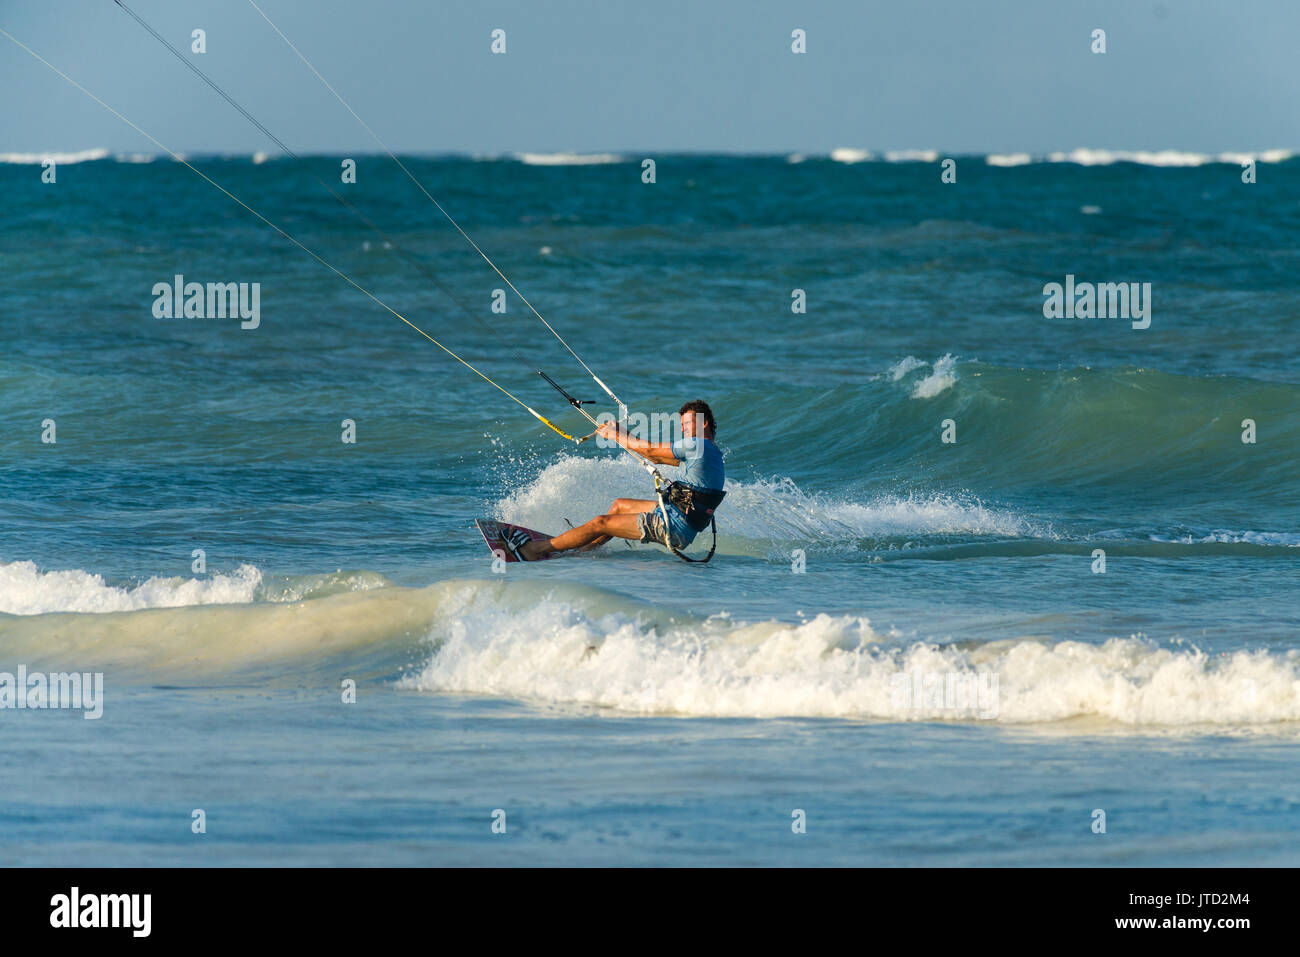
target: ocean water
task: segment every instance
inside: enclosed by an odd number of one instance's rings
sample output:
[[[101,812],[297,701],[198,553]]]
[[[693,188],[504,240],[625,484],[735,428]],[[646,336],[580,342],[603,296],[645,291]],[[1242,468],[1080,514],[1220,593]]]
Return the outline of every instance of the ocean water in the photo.
[[[39,157],[6,154],[1,164],[0,671],[103,673],[102,717],[55,709],[0,709],[0,864],[565,864],[1196,865],[1300,863],[1300,469],[1300,160],[1269,153],[1247,186],[1235,157],[1160,154],[958,157],[958,183],[941,184],[937,156],[843,151],[832,156],[659,156],[656,184],[641,183],[640,156],[407,157],[409,167],[586,361],[636,412],[672,412],[688,398],[712,403],[729,474],[714,561],[689,567],[657,547],[614,542],[593,554],[496,570],[472,520],[485,515],[556,533],[623,498],[652,495],[646,472],[617,451],[568,445],[487,384],[174,160],[93,152],[66,157],[54,185],[41,184]],[[605,397],[564,348],[511,294],[504,316],[490,309],[500,280],[386,156],[361,157],[347,196],[405,256],[328,195],[341,158],[192,157],[205,173],[569,432],[589,429],[534,372],[542,368],[582,400]],[[260,321],[155,317],[153,287],[179,274],[194,282],[260,282]],[[1045,319],[1044,285],[1075,281],[1151,283],[1149,329],[1120,318]],[[417,258],[479,321],[472,321],[405,257]]]

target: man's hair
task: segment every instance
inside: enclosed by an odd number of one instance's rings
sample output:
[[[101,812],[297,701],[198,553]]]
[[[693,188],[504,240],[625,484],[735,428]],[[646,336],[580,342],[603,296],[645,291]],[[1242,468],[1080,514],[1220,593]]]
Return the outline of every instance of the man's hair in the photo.
[[[679,409],[678,416],[683,415],[689,412],[699,413],[704,416],[706,426],[716,434],[717,428],[716,421],[709,405],[703,400],[697,399],[686,403]]]

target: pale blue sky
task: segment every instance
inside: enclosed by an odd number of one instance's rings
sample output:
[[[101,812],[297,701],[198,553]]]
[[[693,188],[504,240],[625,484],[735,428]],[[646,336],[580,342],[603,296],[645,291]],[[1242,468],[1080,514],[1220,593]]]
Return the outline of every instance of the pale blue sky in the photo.
[[[508,0],[452,3],[423,0],[257,0],[262,7],[394,149],[421,152],[598,151],[824,152],[838,146],[882,150],[930,147],[947,153],[1069,150],[1077,147],[1218,151],[1298,146],[1300,2],[1293,0],[903,0],[888,3],[865,0]],[[171,147],[188,152],[249,152],[275,148],[110,0],[0,0],[1,25]],[[125,0],[172,42],[188,52],[191,29],[207,30],[208,52],[194,61],[298,152],[374,152],[374,143],[244,0]],[[134,132],[6,40],[0,37],[0,151],[155,151]],[[808,54],[790,53],[790,31],[798,26],[808,33]],[[1089,34],[1096,26],[1107,30],[1108,53],[1091,54]],[[508,53],[490,54],[490,31],[507,30]]]

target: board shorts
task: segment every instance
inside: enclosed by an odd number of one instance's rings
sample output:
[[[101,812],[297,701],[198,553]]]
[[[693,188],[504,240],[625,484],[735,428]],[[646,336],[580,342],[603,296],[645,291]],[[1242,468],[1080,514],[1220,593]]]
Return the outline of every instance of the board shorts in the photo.
[[[691,544],[698,532],[689,525],[683,512],[675,506],[665,503],[664,509],[667,513],[672,535],[671,546],[682,550]],[[639,514],[640,541],[644,543],[655,542],[667,545],[668,541],[664,533],[664,518],[660,509],[657,505],[653,510]]]

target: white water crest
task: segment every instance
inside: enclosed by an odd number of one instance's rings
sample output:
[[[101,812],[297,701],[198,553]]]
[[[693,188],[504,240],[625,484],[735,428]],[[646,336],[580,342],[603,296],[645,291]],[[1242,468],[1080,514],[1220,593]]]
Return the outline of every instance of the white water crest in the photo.
[[[0,612],[17,615],[33,615],[57,612],[113,612],[192,605],[243,603],[251,602],[261,582],[261,573],[256,567],[244,564],[229,574],[218,573],[202,578],[152,577],[138,585],[109,586],[100,575],[77,569],[42,571],[31,560],[0,564]]]
[[[956,368],[958,358],[949,353],[931,363],[910,355],[891,366],[885,374],[890,381],[899,382],[914,372],[928,367],[931,372],[913,382],[912,397],[919,399],[931,398],[950,388],[957,382],[959,377]]]
[[[1242,651],[1214,658],[1197,651],[1161,649],[1136,636],[1112,639],[1101,645],[1013,638],[971,648],[899,641],[898,633],[880,634],[865,617],[820,614],[799,622],[735,622],[723,615],[694,623],[652,623],[634,610],[600,611],[552,597],[523,611],[479,604],[461,609],[433,629],[429,660],[398,683],[413,691],[485,694],[555,704],[589,705],[630,713],[722,717],[829,717],[901,721],[953,721],[1018,725],[1089,717],[1128,726],[1254,725],[1300,721],[1300,655]],[[962,699],[949,688],[983,689]]]
[[[851,148],[837,148],[832,150],[830,157],[833,161],[842,163],[851,164],[864,162],[872,159],[873,155],[870,151]]]
[[[599,165],[624,162],[622,155],[610,153],[584,154],[567,152],[557,153],[541,153],[521,152],[513,154],[515,158],[526,165],[561,166]]]
[[[937,151],[924,149],[909,149],[901,150],[886,151],[885,160],[892,163],[913,162],[931,163],[936,161],[939,155]]]
[[[58,165],[65,165],[102,160],[109,156],[109,150],[102,148],[95,148],[79,151],[65,152],[53,151],[40,153],[8,152],[0,152],[0,163],[31,165],[43,164],[48,161],[52,161]]]
[[[1028,153],[1013,153],[1011,154],[988,154],[985,159],[987,165],[998,167],[1012,167],[1016,166],[1027,165],[1033,162],[1033,157]]]

